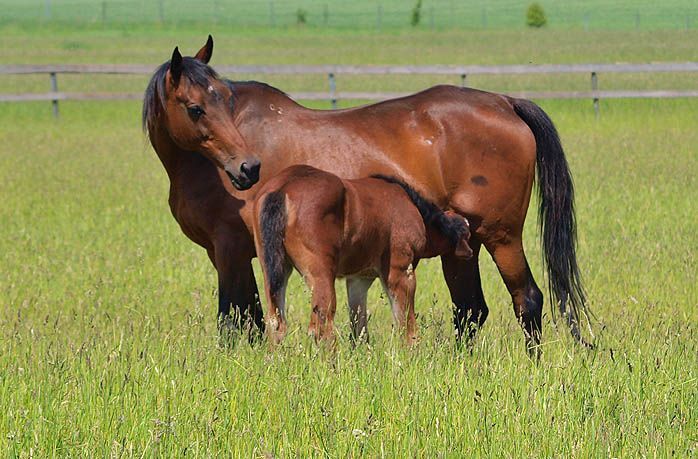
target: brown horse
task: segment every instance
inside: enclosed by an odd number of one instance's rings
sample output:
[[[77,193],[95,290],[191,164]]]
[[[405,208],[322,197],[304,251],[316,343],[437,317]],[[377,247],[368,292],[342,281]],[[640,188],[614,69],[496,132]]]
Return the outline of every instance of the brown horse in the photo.
[[[256,254],[250,233],[254,216],[249,205],[259,187],[238,191],[253,182],[254,174],[246,174],[248,181],[230,180],[220,166],[224,159],[209,161],[192,151],[207,152],[203,142],[185,144],[176,140],[183,133],[195,131],[200,123],[215,124],[205,120],[208,113],[194,120],[180,104],[198,98],[216,98],[206,90],[211,86],[227,103],[228,119],[202,139],[226,135],[246,148],[229,148],[230,156],[241,163],[239,151],[253,152],[261,163],[260,184],[291,164],[308,164],[347,179],[379,174],[397,177],[439,206],[467,217],[471,225],[474,256],[467,261],[450,254],[441,257],[444,274],[454,305],[454,323],[459,335],[471,336],[487,317],[488,309],[481,289],[478,256],[481,244],[490,252],[511,295],[516,317],[521,323],[530,347],[540,342],[543,296],[531,273],[523,250],[522,231],[537,168],[539,183],[539,215],[550,290],[576,339],[580,340],[579,311],[586,312],[585,298],[578,270],[575,251],[576,228],[571,174],[555,127],[543,110],[529,101],[466,88],[440,85],[407,97],[351,109],[327,111],[306,109],[277,89],[257,82],[229,82],[226,88],[207,64],[212,52],[212,40],[195,57],[164,63],[152,78],[144,102],[144,124],[171,180],[170,202],[173,213],[187,235],[208,250],[218,270],[221,287],[220,314],[226,316],[232,302],[243,315],[251,308],[257,324],[261,325],[250,261]],[[183,89],[167,83],[173,65],[182,66]],[[169,116],[172,110],[183,112],[183,116]],[[189,75],[206,75],[205,82]]]
[[[264,276],[267,305],[267,330],[274,343],[278,343],[286,332],[285,289],[293,267],[299,271],[312,292],[312,313],[309,331],[316,339],[330,341],[334,340],[333,323],[336,307],[335,279],[346,276],[349,295],[365,297],[368,287],[376,277],[380,278],[391,304],[395,323],[409,345],[416,341],[414,302],[416,283],[414,271],[420,259],[451,253],[466,259],[473,255],[468,243],[470,233],[467,219],[455,214],[448,215],[421,196],[408,185],[394,178],[377,176],[370,178],[343,180],[333,174],[306,165],[296,165],[285,169],[262,186],[254,203],[254,238]],[[353,340],[366,335],[366,302],[349,305]]]

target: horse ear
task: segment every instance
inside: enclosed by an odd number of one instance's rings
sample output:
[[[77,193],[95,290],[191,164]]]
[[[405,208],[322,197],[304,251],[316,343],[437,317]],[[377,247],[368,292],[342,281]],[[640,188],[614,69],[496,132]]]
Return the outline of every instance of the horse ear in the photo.
[[[208,64],[212,56],[213,48],[213,37],[209,34],[206,44],[199,50],[195,56],[195,58],[204,63]]]
[[[183,57],[176,46],[171,57],[169,72],[173,82],[174,86],[178,85],[182,72],[182,63]]]

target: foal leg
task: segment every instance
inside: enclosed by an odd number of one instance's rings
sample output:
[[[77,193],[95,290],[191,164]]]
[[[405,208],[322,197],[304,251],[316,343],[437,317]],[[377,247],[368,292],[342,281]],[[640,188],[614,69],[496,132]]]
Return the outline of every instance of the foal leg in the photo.
[[[367,293],[374,280],[373,278],[346,277],[346,284],[351,330],[351,340],[355,343],[361,340],[368,342],[367,317]]]
[[[288,281],[293,269],[289,262],[284,265],[283,280],[280,288],[276,291],[270,291],[270,283],[265,273],[265,294],[267,302],[267,324],[266,329],[271,343],[274,345],[280,344],[286,334],[287,326],[285,312],[285,295]]]
[[[540,353],[539,346],[541,338],[541,332],[543,297],[542,293],[535,282],[526,259],[520,238],[515,238],[504,244],[496,244],[486,247],[492,255],[502,277],[511,296],[515,314],[523,329],[526,336],[527,349],[532,356],[538,357]]]
[[[322,341],[330,343],[334,343],[334,318],[336,310],[336,294],[334,286],[335,279],[334,272],[328,268],[324,270],[315,270],[306,274],[306,281],[312,292],[312,311],[309,329],[309,335],[313,336],[316,341]]]
[[[467,343],[471,343],[477,331],[486,322],[489,312],[482,289],[478,258],[481,245],[478,241],[472,240],[469,243],[473,251],[472,259],[464,260],[453,255],[446,255],[441,257],[444,277],[450,292],[453,304],[454,324],[459,341],[464,335]]]
[[[382,279],[386,291],[389,297],[391,303],[394,320],[400,332],[404,334],[405,341],[409,347],[414,345],[417,339],[416,332],[416,325],[414,305],[414,298],[416,287],[416,279],[414,274],[412,264],[407,269],[391,267],[386,280]]]

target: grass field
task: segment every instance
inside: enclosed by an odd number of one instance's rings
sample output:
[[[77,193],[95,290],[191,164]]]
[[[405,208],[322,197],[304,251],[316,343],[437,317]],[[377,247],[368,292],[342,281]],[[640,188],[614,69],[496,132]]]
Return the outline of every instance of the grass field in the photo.
[[[290,335],[282,348],[270,353],[265,345],[219,350],[215,324],[216,278],[203,250],[186,239],[168,212],[166,174],[139,129],[139,103],[61,103],[61,120],[53,121],[48,103],[3,104],[0,110],[0,448],[7,456],[163,456],[304,457],[308,456],[427,457],[689,457],[698,454],[698,289],[696,282],[698,239],[698,100],[602,101],[602,117],[596,121],[588,101],[541,103],[558,125],[576,181],[581,265],[591,305],[605,326],[596,326],[599,349],[591,353],[575,346],[563,328],[556,329],[545,314],[543,357],[537,365],[529,360],[505,289],[489,257],[482,256],[483,284],[492,314],[471,351],[457,349],[451,328],[449,300],[436,259],[419,266],[417,300],[421,342],[414,351],[404,350],[392,335],[387,302],[375,286],[370,296],[372,343],[354,350],[349,346],[347,313],[338,313],[339,347],[334,355],[319,349],[304,336],[309,316],[307,293],[295,275],[289,293]],[[250,30],[233,32],[213,27],[217,40],[213,63],[479,63],[698,60],[696,32],[586,32],[559,31],[370,33]],[[190,52],[199,47],[210,28],[107,29],[54,26],[45,31],[8,25],[0,29],[3,63],[163,62],[177,43]],[[656,85],[695,88],[691,75],[602,79],[604,83],[621,87]],[[143,88],[146,81],[73,77],[60,82],[65,89],[94,87]],[[575,81],[483,78],[470,84],[501,90],[532,85],[574,85]],[[533,211],[526,226],[526,247],[535,277],[545,285]],[[424,79],[349,81],[345,84],[400,91],[436,82]],[[2,91],[45,90],[45,80],[4,77]],[[284,89],[305,88],[316,83],[310,79],[272,81]]]
[[[3,11],[0,23],[34,23],[90,24],[110,27],[116,24],[155,24],[183,25],[216,23],[230,27],[270,27],[285,28],[298,26],[298,12],[302,10],[305,21],[302,27],[336,29],[409,29],[416,0],[356,0],[349,2],[329,0],[152,0],[145,2],[134,0],[0,0]],[[566,0],[545,0],[538,2],[543,6],[548,22],[547,27],[560,29],[617,30],[698,29],[698,4],[689,0],[666,0],[662,2],[647,0],[623,0],[612,2],[601,0],[570,1]],[[418,29],[525,29],[525,10],[532,2],[528,0],[423,0]]]

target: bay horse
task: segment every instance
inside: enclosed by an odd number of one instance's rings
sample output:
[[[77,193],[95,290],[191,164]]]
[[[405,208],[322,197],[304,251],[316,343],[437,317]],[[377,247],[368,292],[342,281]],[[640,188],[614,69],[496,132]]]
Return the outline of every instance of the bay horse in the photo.
[[[576,225],[572,176],[557,132],[549,116],[533,102],[468,88],[439,85],[413,95],[355,108],[336,110],[315,110],[303,107],[281,91],[263,83],[223,81],[208,65],[213,49],[211,36],[195,57],[180,59],[175,55],[154,73],[144,97],[143,122],[151,141],[170,178],[170,208],[186,235],[207,249],[220,277],[219,316],[227,317],[232,303],[240,318],[251,317],[260,329],[263,325],[251,263],[255,250],[251,233],[253,221],[252,202],[261,184],[291,164],[306,164],[348,179],[380,174],[396,177],[438,206],[466,217],[471,224],[473,257],[465,261],[449,253],[441,257],[444,275],[454,306],[454,324],[459,337],[471,338],[488,317],[488,308],[482,291],[478,259],[482,244],[491,255],[512,298],[514,312],[523,329],[529,350],[540,344],[543,296],[533,277],[523,249],[522,231],[537,170],[538,177],[539,219],[549,289],[576,340],[586,345],[579,328],[579,317],[587,308],[576,257]],[[235,140],[228,152],[234,164],[226,169],[225,157],[210,157],[204,141],[219,135]],[[257,159],[261,168],[241,182],[228,174],[237,164]],[[196,119],[184,108],[197,103],[207,112]],[[170,82],[173,66],[186,84],[174,87]],[[208,102],[226,101],[226,119]],[[221,124],[201,137],[201,125]],[[184,137],[199,139],[197,143],[178,140]],[[215,121],[205,119],[215,110]]]
[[[295,165],[285,169],[262,185],[253,204],[255,218],[253,226],[256,249],[262,267],[267,303],[267,331],[273,343],[279,343],[286,332],[285,293],[287,283],[293,267],[301,274],[312,293],[312,311],[309,332],[317,340],[334,341],[333,321],[336,309],[335,279],[345,276],[349,297],[365,297],[369,286],[377,276],[380,280],[391,304],[394,321],[409,346],[416,341],[414,298],[416,286],[415,270],[420,259],[452,253],[465,259],[473,255],[468,243],[470,233],[467,219],[456,214],[449,215],[421,196],[410,186],[394,178],[377,175],[369,178],[344,180],[333,174],[305,165]],[[353,341],[367,336],[366,304],[349,301]]]

